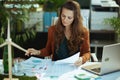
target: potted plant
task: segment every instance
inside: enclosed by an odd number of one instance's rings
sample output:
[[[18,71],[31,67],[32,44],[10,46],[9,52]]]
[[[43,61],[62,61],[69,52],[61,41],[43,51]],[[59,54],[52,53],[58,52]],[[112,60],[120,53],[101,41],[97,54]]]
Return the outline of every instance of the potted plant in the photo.
[[[5,31],[3,30],[5,30],[7,22],[7,17],[9,17],[9,13],[6,11],[4,5],[3,7],[3,2],[0,2],[0,10],[1,8],[0,13],[0,43],[3,43],[4,42],[5,34],[4,35]]]
[[[113,18],[109,18],[105,19],[105,24],[110,24],[112,26],[116,33],[117,37],[116,38],[117,42],[120,42],[120,18],[114,17]]]
[[[29,27],[25,28],[24,23],[26,20],[29,20],[29,16],[28,11],[30,10],[24,9],[24,8],[19,11],[15,9],[17,8],[10,9],[12,10],[8,10],[4,7],[4,3],[2,0],[0,3],[0,10],[1,8],[0,13],[0,44],[4,42],[7,36],[6,33],[7,35],[7,23],[8,25],[7,20],[8,17],[10,20],[11,26],[10,24],[11,37],[14,42],[23,47],[25,45],[22,45],[28,41],[26,40],[33,39],[34,39],[36,34],[36,32],[35,27]]]
[[[104,20],[105,24],[108,24],[112,26],[115,31],[117,35],[116,39],[118,43],[119,41],[120,43],[120,0],[115,0],[116,2],[119,6],[118,13],[118,17],[107,18]]]
[[[32,39],[35,38],[36,33],[36,29],[35,31],[34,27],[29,27],[25,28],[24,23],[27,20],[29,20],[29,17],[28,10],[23,8],[23,10],[21,7],[20,11],[15,8],[9,9],[11,10],[6,9],[6,7],[4,5],[4,1],[1,1],[0,4],[0,10],[1,8],[0,13],[0,44],[2,44],[5,40],[6,39],[10,39],[8,38],[9,36],[7,34],[8,26],[9,22],[8,24],[8,18],[10,21],[10,34],[11,34],[10,36],[13,41],[14,42],[21,46],[22,47],[24,47],[24,43],[26,43],[28,39]],[[7,46],[5,46],[2,48],[3,54],[3,63],[4,73],[7,73],[8,74],[10,67],[9,69],[8,62],[11,62],[7,60],[9,59],[8,58],[11,56],[8,57],[8,50]],[[12,51],[12,67],[14,63],[13,61],[15,56],[14,55],[15,51],[16,53],[16,48],[12,46],[11,53]]]

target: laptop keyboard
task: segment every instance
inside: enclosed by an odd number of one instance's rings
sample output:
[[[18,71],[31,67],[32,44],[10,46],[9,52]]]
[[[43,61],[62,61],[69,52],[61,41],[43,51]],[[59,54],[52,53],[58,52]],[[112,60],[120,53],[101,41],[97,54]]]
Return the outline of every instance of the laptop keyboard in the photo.
[[[100,69],[102,68],[95,68],[93,69],[90,70],[97,72],[98,73],[100,73]]]

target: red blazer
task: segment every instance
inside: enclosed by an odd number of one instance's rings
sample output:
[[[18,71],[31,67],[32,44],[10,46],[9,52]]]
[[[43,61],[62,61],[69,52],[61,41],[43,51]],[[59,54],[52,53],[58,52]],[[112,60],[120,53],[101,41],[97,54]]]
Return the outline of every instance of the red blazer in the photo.
[[[38,56],[46,57],[44,56],[49,56],[54,54],[54,36],[55,26],[51,26],[48,30],[48,38],[47,43],[45,48],[41,49],[40,48],[41,54]],[[81,47],[80,45],[80,55],[83,59],[83,63],[84,63],[90,59],[90,43],[89,36],[89,32],[85,27],[85,36],[84,37],[85,39],[82,45]],[[52,55],[52,60],[54,60],[54,58]]]

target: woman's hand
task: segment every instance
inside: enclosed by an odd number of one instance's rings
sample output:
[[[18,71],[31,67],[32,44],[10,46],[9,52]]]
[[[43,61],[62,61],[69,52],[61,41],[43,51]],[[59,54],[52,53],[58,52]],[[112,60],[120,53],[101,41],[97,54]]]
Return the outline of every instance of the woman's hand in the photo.
[[[33,48],[29,48],[25,54],[25,55],[29,56],[30,55],[40,55],[40,50],[37,50]]]
[[[78,57],[80,58],[74,63],[77,67],[78,66],[82,65],[82,57]]]

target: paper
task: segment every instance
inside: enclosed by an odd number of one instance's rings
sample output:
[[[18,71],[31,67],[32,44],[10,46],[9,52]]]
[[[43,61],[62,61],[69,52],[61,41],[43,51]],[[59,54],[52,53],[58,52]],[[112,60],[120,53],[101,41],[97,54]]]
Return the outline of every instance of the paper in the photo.
[[[74,55],[69,58],[59,61],[61,62],[57,61],[51,61],[51,59],[44,59],[33,57],[30,58],[20,63],[19,67],[18,65],[19,69],[18,72],[14,73],[14,74],[19,76],[20,75],[32,76],[36,76],[36,73],[38,77],[38,75],[42,75],[44,74],[43,78],[44,77],[58,77],[64,73],[71,71],[77,68],[76,66],[72,64],[68,64],[68,61],[70,61],[69,63],[73,62],[77,60],[79,56],[79,53],[78,53]]]
[[[62,75],[64,73],[69,72],[76,69],[77,67],[74,65],[64,63],[62,64],[54,64],[50,67],[49,65],[50,69],[49,67],[47,71],[46,74],[47,72],[46,76],[52,76],[56,77],[54,76],[58,77]]]
[[[40,72],[37,67],[38,66],[44,66],[42,65],[41,65],[44,59],[34,57],[30,57],[30,58],[24,61],[17,63],[15,63],[15,65],[13,69],[13,74],[19,76],[24,75],[31,76],[35,76],[35,73]]]
[[[71,63],[71,64],[75,63],[75,60],[76,62],[79,58],[80,52],[79,52],[74,55],[70,57],[60,60],[56,61],[56,64],[63,63]]]
[[[0,59],[0,74],[3,73],[4,69],[3,71],[3,61],[4,60]]]

